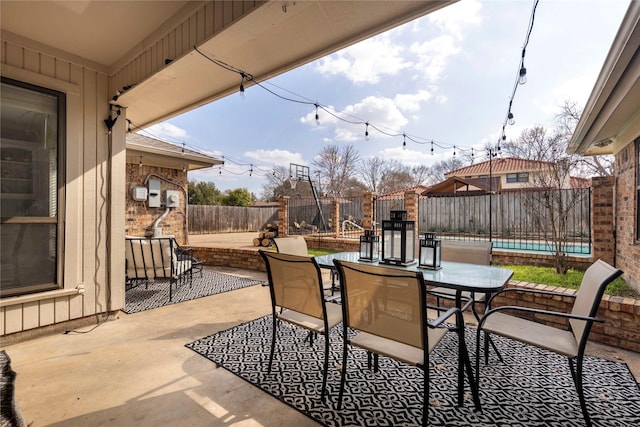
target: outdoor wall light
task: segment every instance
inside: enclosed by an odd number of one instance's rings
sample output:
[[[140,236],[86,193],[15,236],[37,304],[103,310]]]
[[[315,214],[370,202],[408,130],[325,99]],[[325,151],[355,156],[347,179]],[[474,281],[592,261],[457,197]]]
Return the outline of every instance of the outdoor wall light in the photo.
[[[380,262],[386,264],[406,266],[415,263],[414,252],[415,239],[414,232],[415,222],[406,220],[407,216],[407,211],[391,211],[389,220],[382,220],[382,258]]]
[[[374,262],[378,261],[379,257],[378,248],[379,240],[379,236],[375,234],[374,230],[368,230],[365,230],[365,234],[360,236],[360,243],[359,260],[366,262]]]
[[[441,240],[436,239],[436,233],[430,232],[425,232],[423,238],[420,238],[419,243],[419,267],[436,270],[441,268]]]

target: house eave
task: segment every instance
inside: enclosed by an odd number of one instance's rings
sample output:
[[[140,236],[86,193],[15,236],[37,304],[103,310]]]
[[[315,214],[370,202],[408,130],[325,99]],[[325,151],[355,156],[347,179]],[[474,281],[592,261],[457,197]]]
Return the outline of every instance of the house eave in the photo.
[[[569,154],[595,155],[606,154],[615,154],[640,134],[640,110],[638,102],[640,94],[640,3],[635,1],[630,3],[625,15],[580,119],[567,148]]]

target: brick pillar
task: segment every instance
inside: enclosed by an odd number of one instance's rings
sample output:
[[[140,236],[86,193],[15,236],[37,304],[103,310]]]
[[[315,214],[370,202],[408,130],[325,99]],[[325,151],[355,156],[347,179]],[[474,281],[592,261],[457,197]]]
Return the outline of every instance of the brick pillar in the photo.
[[[340,204],[338,200],[334,199],[332,202],[332,219],[333,217],[332,226],[332,230],[334,234],[334,238],[340,236],[341,227],[340,214],[340,207],[339,209]]]
[[[368,192],[363,194],[363,218],[362,220],[364,229],[373,229],[375,224],[374,219],[374,211],[375,213],[374,204],[374,200],[377,193]]]
[[[278,212],[278,237],[284,237],[288,236],[289,220],[289,196],[280,196],[278,200],[279,205]]]
[[[411,221],[415,221],[414,234],[416,237],[418,234],[418,195],[415,191],[412,190],[405,192],[405,209],[407,212],[407,220]]]
[[[592,177],[591,221],[592,235],[593,255],[594,259],[600,259],[613,265],[615,252],[615,235],[614,212],[614,188],[615,178],[611,176],[606,177]]]

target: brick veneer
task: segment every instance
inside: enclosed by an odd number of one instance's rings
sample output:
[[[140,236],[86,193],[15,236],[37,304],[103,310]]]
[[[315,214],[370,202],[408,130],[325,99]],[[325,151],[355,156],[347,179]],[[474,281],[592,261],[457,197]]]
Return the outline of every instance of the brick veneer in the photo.
[[[590,336],[590,340],[637,352],[640,352],[640,300],[604,295],[598,313],[598,317],[604,320],[603,324],[598,323],[594,325]],[[204,261],[206,265],[240,268],[258,271],[265,271],[264,263],[256,249],[209,248],[194,248],[193,254]],[[569,297],[530,296],[520,292],[510,292],[508,298],[502,297],[496,298],[494,306],[507,305],[525,306],[556,311],[570,311],[573,299]],[[324,243],[325,249],[348,251],[358,251],[358,242],[353,239],[322,239],[306,237],[309,247],[321,249]],[[511,281],[508,287],[521,288],[531,288],[564,293],[568,295],[576,294],[574,290],[515,281]],[[556,326],[566,326],[566,322],[559,322],[554,317],[542,315],[535,315],[537,321]],[[325,242],[333,242],[339,244],[330,246]]]
[[[615,185],[609,194],[615,195],[615,265],[625,272],[624,279],[636,289],[640,291],[640,241],[636,239],[636,231],[640,224],[636,224],[636,198],[635,191],[637,183],[636,171],[637,167],[636,160],[639,156],[636,150],[634,142],[631,142],[615,155]]]
[[[187,188],[187,174],[181,170],[162,168],[136,164],[127,164],[127,193],[125,197],[126,204],[125,225],[125,234],[135,236],[149,236],[153,235],[152,223],[165,212],[166,207],[154,208],[149,208],[146,201],[135,201],[132,197],[133,188],[138,185],[145,186],[144,181],[151,174],[156,174]],[[173,235],[180,245],[186,242],[185,223],[187,203],[184,192],[179,190],[180,194],[179,207],[170,209],[169,213],[160,223],[163,235]],[[164,203],[165,190],[178,190],[177,186],[160,179],[161,185],[161,198]],[[159,179],[156,177],[151,175],[151,179]]]

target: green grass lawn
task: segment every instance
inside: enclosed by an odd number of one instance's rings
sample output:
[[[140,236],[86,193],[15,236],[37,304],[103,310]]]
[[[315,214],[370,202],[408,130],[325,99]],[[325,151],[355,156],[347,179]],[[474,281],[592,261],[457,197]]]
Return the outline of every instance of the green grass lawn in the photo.
[[[562,275],[555,273],[555,269],[551,267],[546,267],[515,265],[500,265],[514,271],[513,280],[552,286],[558,286],[577,290],[583,278],[584,272],[570,268],[566,275]],[[635,298],[640,298],[640,294],[635,290],[621,278],[618,278],[608,285],[605,292],[610,295]],[[313,255],[323,255],[333,253],[333,251],[314,249],[309,249],[309,253]]]
[[[515,280],[552,286],[558,286],[577,290],[583,278],[584,272],[570,268],[566,275],[561,275],[556,273],[554,268],[546,267],[515,265],[502,265],[502,267],[508,268],[514,271],[513,280]],[[618,278],[607,286],[605,293],[616,296],[639,298],[640,294],[635,290],[621,278]]]

